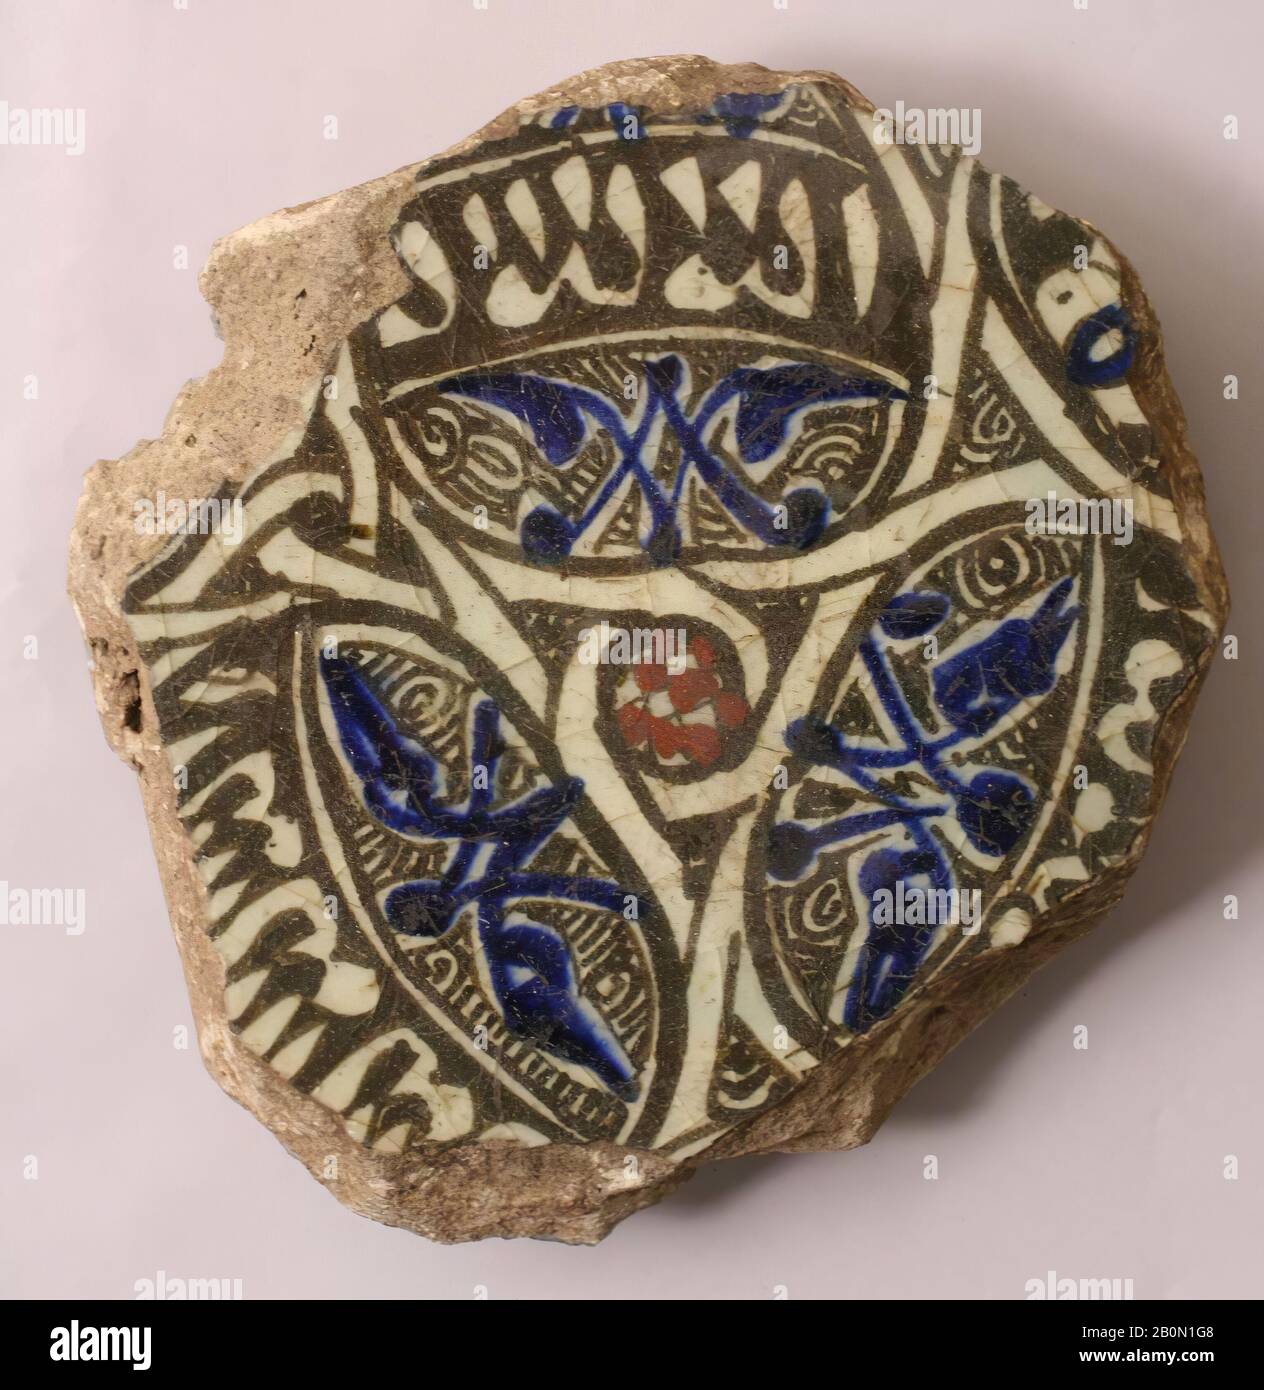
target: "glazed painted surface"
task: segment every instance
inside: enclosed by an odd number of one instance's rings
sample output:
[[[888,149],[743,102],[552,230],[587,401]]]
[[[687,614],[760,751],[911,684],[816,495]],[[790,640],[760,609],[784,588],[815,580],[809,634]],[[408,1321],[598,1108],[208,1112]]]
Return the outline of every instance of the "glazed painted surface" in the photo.
[[[788,1094],[812,1068],[978,951],[1016,947],[1061,896],[1120,859],[1141,825],[1150,791],[1150,734],[1211,635],[1180,562],[1175,511],[1127,375],[1136,349],[1113,256],[1083,228],[952,149],[874,144],[872,121],[824,88],[801,86],[670,116],[618,107],[548,112],[508,139],[426,167],[393,235],[413,288],[350,334],[310,403],[307,426],[244,484],[245,538],[182,537],[135,576],[127,598],[227,970],[227,1009],[243,1044],[383,1152],[490,1137],[532,1143],[612,1139],[685,1157]],[[1029,532],[1024,502],[1054,492],[1064,498],[1128,499],[1137,525],[1134,539]],[[978,896],[977,922],[892,926],[878,912],[878,890],[907,887]],[[684,634],[680,660],[583,661],[579,652],[599,625]]]

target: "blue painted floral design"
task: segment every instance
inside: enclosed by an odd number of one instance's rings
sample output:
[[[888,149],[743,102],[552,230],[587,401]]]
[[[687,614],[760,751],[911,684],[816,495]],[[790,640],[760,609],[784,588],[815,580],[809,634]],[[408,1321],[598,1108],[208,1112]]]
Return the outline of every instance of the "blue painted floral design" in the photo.
[[[777,505],[766,502],[704,443],[707,427],[723,407],[736,400],[736,442],[743,465],[764,464],[784,444],[791,421],[802,412],[828,403],[906,399],[906,393],[886,381],[842,374],[813,363],[788,363],[768,368],[741,368],[727,375],[708,391],[691,414],[684,403],[684,364],[678,356],[671,355],[644,361],[645,387],[639,419],[629,425],[614,402],[597,391],[548,377],[518,372],[475,372],[446,379],[438,388],[442,393],[478,400],[508,413],[525,425],[550,466],[563,469],[577,458],[592,429],[604,432],[614,443],[619,460],[581,516],[571,519],[547,504],[536,507],[523,520],[520,539],[527,557],[542,565],[561,564],[630,474],[649,508],[650,530],[640,539],[643,550],[657,567],[674,563],[682,544],[677,515],[688,475],[694,470],[732,517],[765,545],[803,551],[820,536],[829,519],[830,501],[816,486],[789,489]],[[642,455],[659,416],[679,443],[682,461],[670,489],[653,477]]]
[[[867,937],[844,1001],[842,1023],[860,1033],[893,1010],[910,986],[933,942],[935,927],[875,922],[874,895],[902,881],[906,889],[949,891],[955,886],[948,860],[930,825],[952,816],[976,851],[1001,859],[1029,832],[1037,811],[1035,794],[1023,778],[1002,769],[983,769],[967,780],[944,759],[950,749],[967,751],[1023,700],[1051,691],[1056,681],[1056,660],[1079,613],[1069,602],[1073,581],[1067,577],[1053,586],[1030,618],[1005,620],[985,637],[937,663],[931,670],[931,692],[948,732],[933,737],[922,728],[893,673],[884,642],[914,639],[935,630],[951,611],[948,598],[932,591],[905,592],[890,601],[859,648],[875,693],[899,735],[898,745],[869,746],[817,717],[793,721],[785,732],[786,748],[809,763],[838,770],[870,796],[880,809],[848,814],[812,827],[792,820],[775,823],[769,837],[768,875],[789,884],[805,877],[820,850],[897,826],[902,828],[909,845],[872,850],[860,867],[859,886],[869,904]],[[879,780],[880,773],[920,767],[941,796],[927,805],[897,794]]]
[[[470,768],[483,768],[463,806],[443,800],[440,764],[395,719],[359,666],[345,657],[321,655],[320,668],[347,763],[359,781],[365,807],[384,827],[406,838],[455,842],[442,878],[397,884],[386,896],[383,913],[394,930],[414,936],[440,937],[452,927],[463,910],[475,905],[478,937],[495,995],[508,1029],[552,1054],[591,1069],[613,1092],[631,1101],[638,1091],[633,1065],[599,1011],[581,994],[569,945],[558,930],[536,922],[507,920],[516,902],[527,899],[590,905],[623,914],[633,903],[638,919],[644,907],[634,895],[604,879],[533,872],[524,867],[574,809],[584,791],[581,779],[567,777],[493,810],[498,764],[503,752],[498,705],[488,699],[474,706],[469,743]]]

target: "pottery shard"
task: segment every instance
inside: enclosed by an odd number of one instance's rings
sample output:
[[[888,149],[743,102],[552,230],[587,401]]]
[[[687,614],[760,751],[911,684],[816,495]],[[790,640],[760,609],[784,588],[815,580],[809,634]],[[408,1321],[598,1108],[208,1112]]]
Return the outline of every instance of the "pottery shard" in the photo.
[[[112,745],[138,769],[208,1067],[341,1201],[441,1241],[524,1234],[590,1243],[713,1158],[863,1144],[906,1090],[1025,979],[1116,902],[1142,851],[1226,613],[1226,590],[1153,314],[1130,266],[1104,236],[948,146],[906,143],[840,78],[681,58],[616,63],[524,101],[447,155],[252,225],[216,245],[201,280],[226,341],[222,365],[180,394],[161,438],[90,472],[72,544],[71,589],[94,655],[98,704]]]

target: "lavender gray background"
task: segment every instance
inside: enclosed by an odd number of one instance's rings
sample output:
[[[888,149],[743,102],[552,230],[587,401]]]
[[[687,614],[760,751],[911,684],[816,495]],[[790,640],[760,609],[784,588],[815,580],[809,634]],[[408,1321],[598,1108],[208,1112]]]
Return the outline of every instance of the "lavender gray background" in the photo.
[[[1131,1277],[1137,1297],[1264,1296],[1260,856],[1260,348],[1264,10],[1253,0],[1088,0],[967,0],[887,6],[823,0],[535,0],[227,0],[5,0],[0,9],[0,101],[85,109],[86,151],[0,146],[0,423],[7,504],[0,509],[0,877],[15,886],[84,888],[87,930],[0,926],[0,1294],[123,1297],[156,1275],[241,1278],[246,1297],[410,1297],[637,1298],[902,1297],[1018,1298],[1033,1277]],[[220,357],[195,275],[214,238],[277,208],[317,197],[441,150],[520,96],[602,61],[671,51],[840,71],[880,105],[981,107],[984,161],[1106,229],[1134,260],[1159,310],[1233,587],[1240,660],[1216,662],[1148,857],[1110,923],[1061,958],[915,1090],[865,1151],[746,1160],[705,1172],[666,1204],[635,1217],[595,1250],[522,1242],[443,1248],[345,1212],[171,1040],[191,1019],[133,774],[107,750],[93,709],[85,653],[64,592],[65,542],[85,467],[158,433],[174,393]],[[1221,398],[1226,373],[1241,377],[1241,400]],[[1241,920],[1222,920],[1227,893],[1239,895]],[[1222,138],[1227,114],[1240,118],[1241,139]],[[922,1178],[926,1154],[938,1155],[940,1179]],[[175,246],[188,246],[190,270],[173,269]],[[339,117],[340,139],[322,138],[328,114]],[[38,1181],[23,1177],[26,1155],[39,1157]],[[1088,1026],[1088,1051],[1071,1046],[1079,1024]]]

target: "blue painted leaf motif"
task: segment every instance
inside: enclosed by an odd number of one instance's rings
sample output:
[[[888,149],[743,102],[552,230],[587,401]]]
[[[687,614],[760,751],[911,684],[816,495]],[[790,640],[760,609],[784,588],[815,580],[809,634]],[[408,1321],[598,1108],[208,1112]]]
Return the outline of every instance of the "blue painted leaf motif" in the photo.
[[[405,837],[455,842],[442,878],[404,882],[387,892],[382,911],[394,931],[434,939],[448,931],[466,908],[477,908],[479,939],[496,999],[509,1030],[559,1057],[590,1068],[613,1092],[628,1100],[638,1092],[633,1067],[614,1034],[595,1007],[582,996],[566,939],[552,928],[534,923],[507,924],[506,914],[516,902],[527,900],[589,905],[617,913],[636,903],[638,921],[644,915],[641,902],[614,882],[571,875],[538,873],[524,867],[570,814],[582,795],[583,781],[568,777],[493,810],[497,769],[503,750],[496,703],[484,699],[473,708],[468,763],[486,768],[486,778],[472,788],[463,807],[442,800],[439,763],[400,726],[360,667],[352,659],[321,654],[320,669],[347,764],[358,780],[366,809],[385,827]],[[480,846],[491,846],[481,872],[474,872]]]
[[[1004,855],[1023,838],[1034,819],[1036,808],[1032,792],[1020,778],[1008,772],[997,770],[985,770],[976,775],[958,801],[958,820],[971,843],[982,852],[996,856]]]
[[[985,638],[940,663],[931,675],[936,702],[953,727],[976,737],[985,732],[1024,699],[1051,691],[1056,679],[1055,662],[1078,613],[1078,607],[1063,608],[1073,586],[1070,577],[1055,584],[1031,619],[1008,619]]]
[[[932,849],[897,850],[885,848],[876,850],[866,858],[859,871],[859,886],[869,905],[870,928],[845,999],[843,1021],[852,1030],[860,1033],[891,1013],[909,989],[935,937],[935,925],[905,924],[892,920],[883,920],[876,901],[880,890],[893,895],[901,883],[908,889],[920,891],[947,887],[947,872],[942,860]]]
[[[565,383],[529,374],[511,373],[471,373],[446,379],[439,388],[443,393],[468,397],[506,411],[528,426],[536,443],[550,464],[560,466],[573,460],[584,442],[586,427],[577,392]]]
[[[793,363],[770,368],[740,368],[725,380],[740,398],[736,424],[736,436],[741,459],[748,464],[764,462],[773,455],[785,440],[787,427],[795,415],[804,410],[829,403],[874,398],[884,400],[906,399],[906,393],[889,383],[863,377],[845,377],[830,369],[811,363]]]
[[[628,420],[620,404],[586,387],[524,373],[470,372],[447,379],[436,388],[442,393],[476,399],[508,413],[523,424],[551,466],[562,467],[576,459],[592,426],[615,447],[617,460],[580,515],[571,518],[547,503],[535,507],[523,520],[519,534],[526,557],[541,565],[560,565],[630,477],[649,510],[649,524],[640,538],[641,549],[656,568],[676,563],[683,542],[677,514],[692,470],[736,522],[766,546],[801,551],[822,535],[830,515],[830,499],[815,485],[794,487],[775,502],[762,498],[707,441],[707,427],[722,407],[737,398],[736,433],[740,458],[748,464],[766,461],[784,443],[791,420],[802,411],[834,401],[905,398],[905,392],[882,381],[843,376],[819,365],[799,362],[768,368],[742,368],[721,379],[693,406],[687,399],[685,360],[673,353],[641,361],[646,386],[638,419]],[[681,448],[674,481],[660,479],[643,455],[655,437],[652,427],[660,417]]]
[[[321,667],[346,757],[361,784],[366,809],[387,828],[402,835],[480,840],[522,836],[547,823],[549,834],[569,813],[582,792],[582,782],[574,778],[535,791],[498,812],[487,811],[484,798],[473,797],[464,812],[443,803],[436,797],[437,764],[419,743],[402,731],[354,662],[342,657],[321,655]],[[476,710],[474,761],[491,766],[500,752],[491,748],[499,712],[490,700]],[[536,838],[531,844],[532,851],[542,842]]]
[[[944,595],[931,591],[900,593],[885,606],[878,620],[884,633],[894,640],[903,640],[925,635],[941,624],[949,610],[949,601]]]
[[[570,948],[555,929],[531,922],[500,927],[484,941],[492,986],[510,1031],[554,1055],[591,1068],[613,1092],[631,1101],[637,1094],[634,1070],[622,1047],[595,1007],[580,994]]]
[[[371,815],[401,835],[419,832],[422,823],[419,807],[433,794],[438,766],[418,742],[405,736],[361,676],[355,664],[342,658],[322,654],[321,667],[345,756],[361,785],[364,802]]]
[[[1073,580],[1067,577],[1052,586],[1030,619],[1011,619],[931,671],[932,690],[953,731],[940,736],[928,732],[910,704],[882,641],[915,639],[941,625],[951,608],[947,596],[931,591],[912,591],[899,595],[883,609],[873,629],[861,639],[858,651],[895,736],[890,743],[850,738],[842,729],[814,714],[791,722],[783,735],[789,752],[811,764],[836,770],[867,798],[870,808],[811,824],[790,820],[772,823],[766,846],[766,872],[774,882],[791,883],[804,879],[826,847],[851,844],[876,832],[891,832],[898,842],[875,848],[862,863],[857,883],[868,904],[867,927],[843,1006],[843,1024],[859,1033],[892,1011],[910,988],[935,939],[936,923],[902,922],[880,916],[878,894],[925,883],[936,893],[953,891],[954,878],[933,824],[954,813],[963,834],[976,851],[997,859],[1007,854],[1030,832],[1037,813],[1036,794],[1020,776],[1000,768],[984,768],[967,781],[945,756],[953,748],[963,751],[1022,700],[1051,689],[1056,680],[1056,660],[1079,612],[1069,601]],[[939,796],[901,794],[880,772],[918,768]]]

